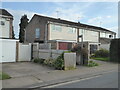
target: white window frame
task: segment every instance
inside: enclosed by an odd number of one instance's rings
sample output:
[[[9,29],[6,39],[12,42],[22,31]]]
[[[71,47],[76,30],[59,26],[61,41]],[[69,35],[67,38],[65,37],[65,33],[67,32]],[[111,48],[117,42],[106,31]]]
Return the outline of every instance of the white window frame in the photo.
[[[40,30],[41,29],[37,28],[35,30],[35,38],[40,38]]]

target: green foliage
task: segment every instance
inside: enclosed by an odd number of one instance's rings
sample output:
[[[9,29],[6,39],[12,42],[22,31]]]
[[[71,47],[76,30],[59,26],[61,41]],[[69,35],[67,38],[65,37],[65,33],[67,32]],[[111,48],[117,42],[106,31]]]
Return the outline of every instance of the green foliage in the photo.
[[[0,72],[0,80],[10,79],[11,77],[7,74],[3,72]]]
[[[14,35],[13,25],[12,27],[12,39],[15,39],[15,33]]]
[[[119,39],[115,39],[111,40],[110,49],[110,61],[115,62],[119,62],[120,64],[120,37]]]
[[[64,53],[63,53],[59,56],[58,57],[55,61],[54,64],[55,69],[62,70],[64,69]]]
[[[94,57],[109,57],[109,51],[105,49],[99,49],[101,50],[97,50],[95,53]]]
[[[19,23],[20,28],[19,37],[21,43],[25,42],[24,41],[25,29],[28,24],[29,18],[28,20],[27,15],[23,15],[20,20],[20,25]]]
[[[91,59],[104,61],[109,61],[109,57],[102,57],[104,58],[100,57],[91,57]]]
[[[45,59],[39,58],[37,58],[33,60],[33,62],[43,64]]]
[[[62,53],[72,53],[72,51],[65,51]]]
[[[76,52],[78,58],[80,56],[81,57],[81,59],[84,65],[87,65],[88,64],[88,51],[85,45],[84,46],[83,48],[81,48],[81,44],[76,44],[72,49],[71,51]],[[80,55],[81,55],[81,56]],[[79,64],[79,63],[78,63]]]
[[[93,61],[89,61],[88,64],[89,68],[90,67],[98,66],[99,64]]]
[[[66,70],[72,70],[77,69],[75,67],[71,66],[64,68]]]
[[[45,59],[47,60],[43,59],[37,58],[33,60],[33,62],[43,64],[51,67],[55,67],[55,69],[62,70],[64,69],[64,53],[70,53],[72,51],[67,51],[63,52],[59,57],[58,55],[57,59],[53,59],[49,58],[51,59]]]
[[[48,59],[44,60],[44,63],[42,63],[51,67],[54,67],[54,64],[55,60],[53,59]]]

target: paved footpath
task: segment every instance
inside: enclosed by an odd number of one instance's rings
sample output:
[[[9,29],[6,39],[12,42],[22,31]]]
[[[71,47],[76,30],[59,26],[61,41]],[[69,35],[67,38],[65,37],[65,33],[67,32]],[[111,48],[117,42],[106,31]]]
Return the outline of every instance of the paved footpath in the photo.
[[[118,64],[114,63],[99,61],[95,61],[100,64],[99,65],[99,66],[94,67],[78,66],[77,65],[77,69],[73,70],[63,71],[65,70],[55,70],[44,73],[40,73],[32,75],[25,76],[21,77],[17,77],[6,80],[3,80],[3,88],[36,88],[43,87],[56,84],[65,82],[79,79],[83,78],[92,77],[90,76],[95,76],[105,73],[113,71],[118,71]]]

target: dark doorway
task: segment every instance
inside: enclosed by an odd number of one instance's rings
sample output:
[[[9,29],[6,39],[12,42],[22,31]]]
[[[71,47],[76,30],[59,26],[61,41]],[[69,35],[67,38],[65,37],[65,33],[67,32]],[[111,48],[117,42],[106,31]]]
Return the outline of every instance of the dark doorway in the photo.
[[[90,54],[96,53],[94,52],[97,51],[98,47],[97,49],[97,45],[90,45]]]

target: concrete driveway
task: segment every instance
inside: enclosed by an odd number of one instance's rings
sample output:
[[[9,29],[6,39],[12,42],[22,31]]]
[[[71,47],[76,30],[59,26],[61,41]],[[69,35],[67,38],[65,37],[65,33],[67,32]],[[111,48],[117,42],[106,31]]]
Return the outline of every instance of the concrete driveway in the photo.
[[[33,75],[40,74],[48,73],[52,71],[55,71],[54,68],[45,66],[43,65],[38,64],[31,62],[18,62],[16,63],[6,63],[2,64],[2,71],[7,73],[12,77],[20,77]]]
[[[101,74],[103,72],[115,70],[118,70],[118,65],[113,63],[98,61],[100,65],[96,67],[89,67],[81,66],[77,66],[77,69],[73,70],[64,71],[56,70],[53,68],[52,68],[38,64],[30,62],[24,62],[12,63],[8,63],[2,64],[2,68],[4,72],[8,73],[12,78],[11,79],[3,80],[2,83],[2,87],[5,88],[14,88],[29,87],[33,87],[38,85],[38,86],[42,85],[41,86],[45,84],[45,85],[48,84],[53,83],[51,84],[56,83],[57,83],[61,81],[72,79],[77,78],[75,77],[79,77],[81,78],[85,76],[94,75]]]

